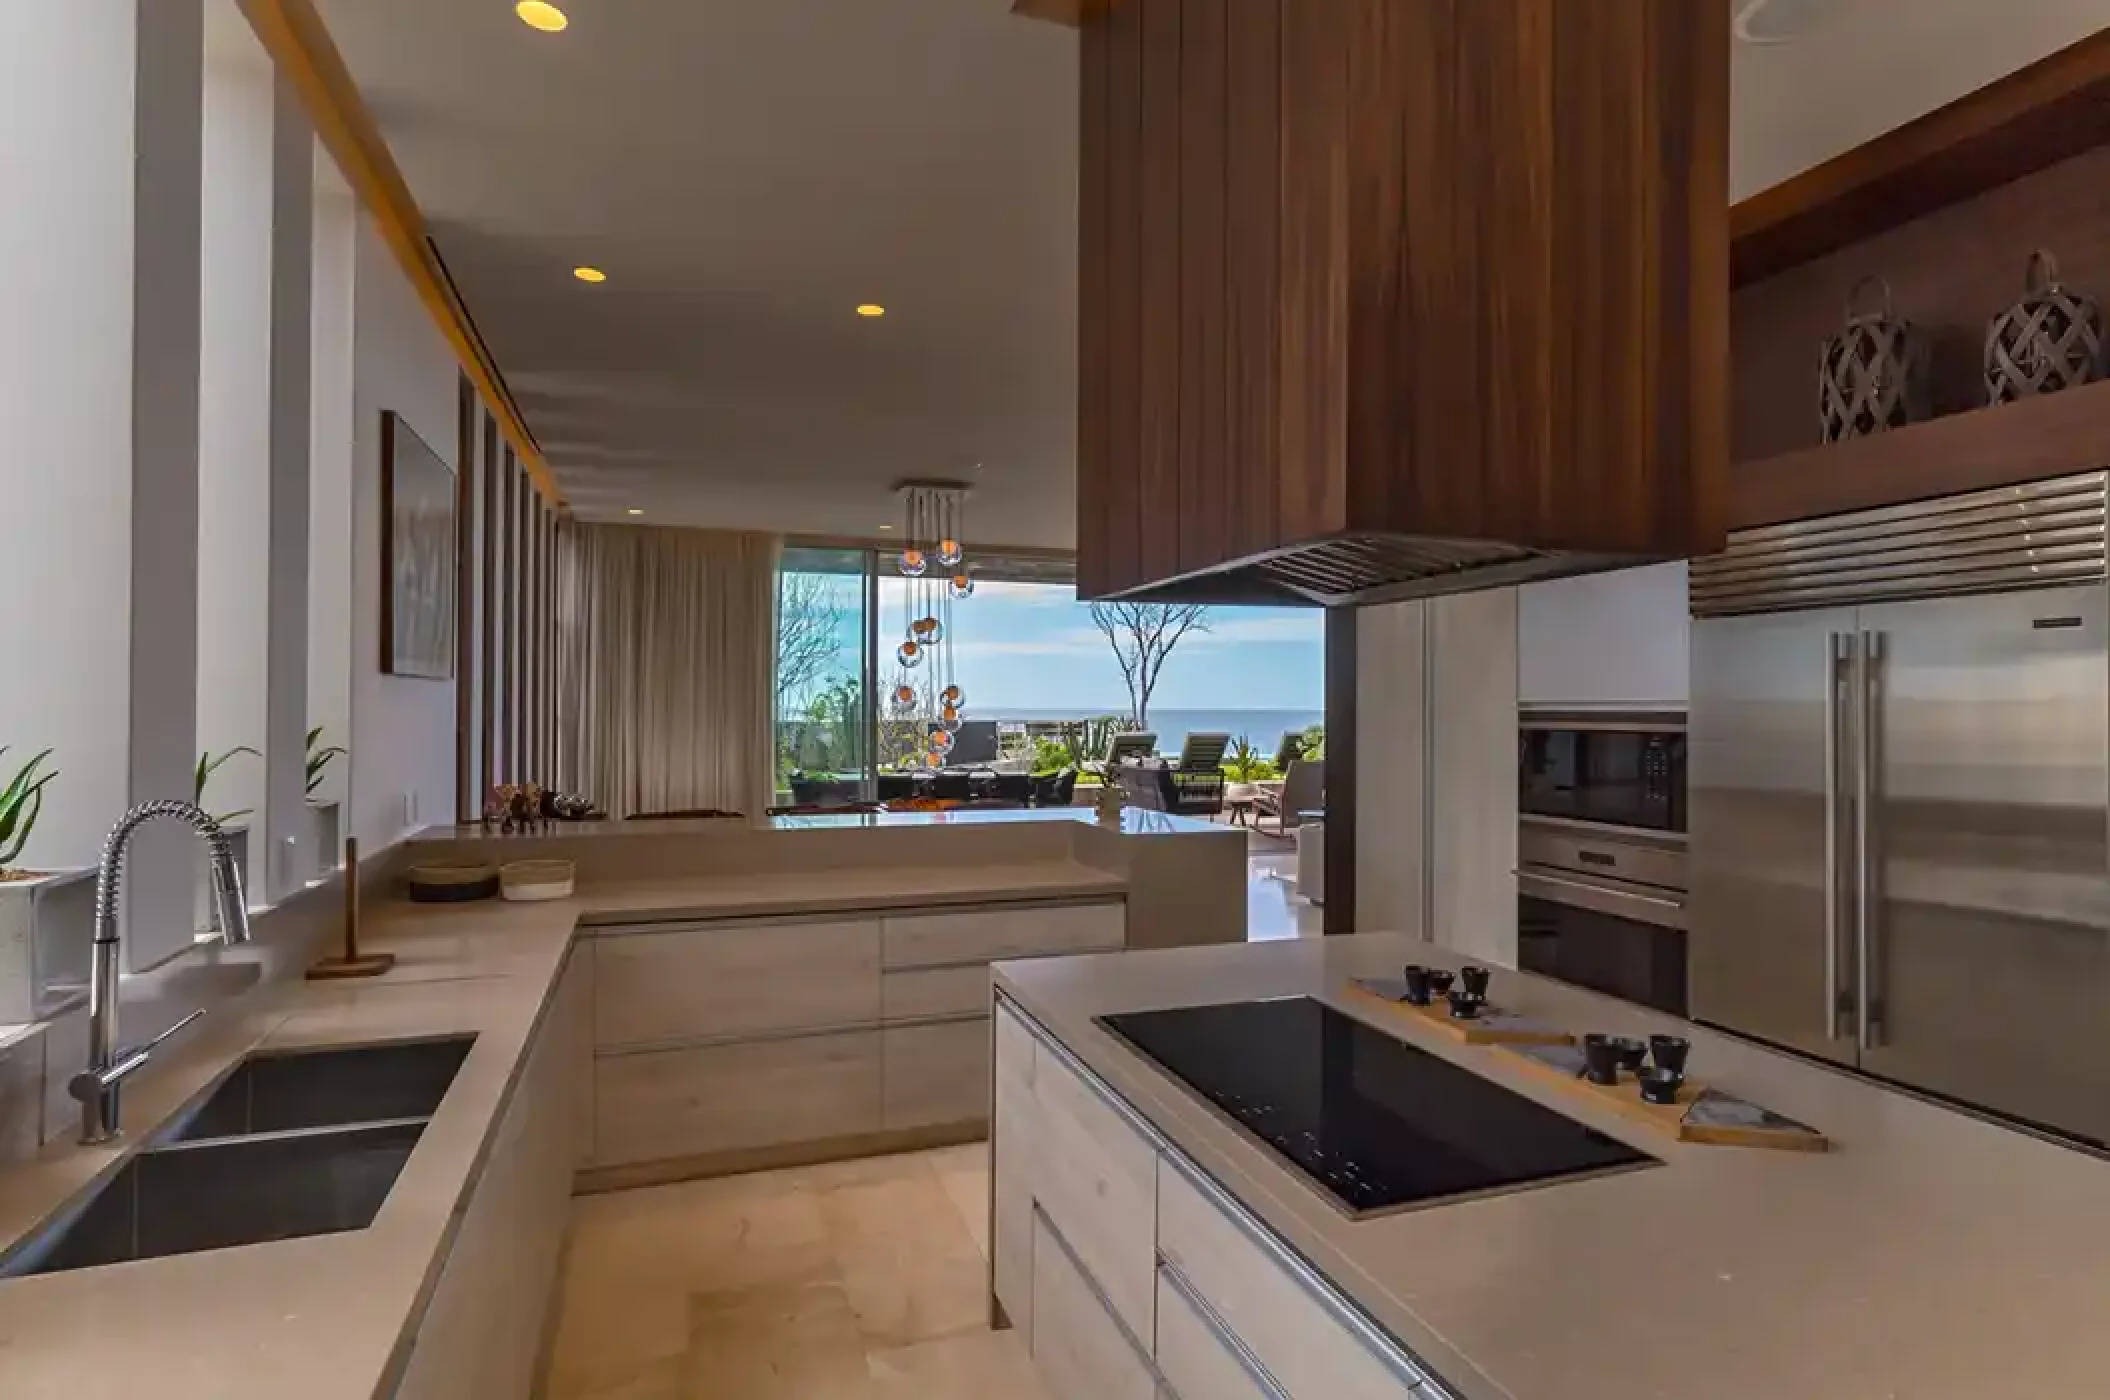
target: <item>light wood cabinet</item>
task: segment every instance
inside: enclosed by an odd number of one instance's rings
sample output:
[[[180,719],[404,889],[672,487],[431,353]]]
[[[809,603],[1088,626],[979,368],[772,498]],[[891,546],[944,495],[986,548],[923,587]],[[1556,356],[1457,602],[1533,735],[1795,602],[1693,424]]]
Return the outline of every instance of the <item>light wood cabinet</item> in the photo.
[[[983,963],[1014,957],[1120,948],[1125,942],[1125,905],[1117,900],[1088,903],[1024,904],[959,911],[912,913],[887,916],[883,922],[883,961],[888,969]]]
[[[1034,1127],[1037,1115],[1033,1102],[1034,1038],[1017,1016],[1000,1002],[994,1018],[994,1117],[991,1148],[993,1208],[992,1241],[993,1288],[997,1298],[1029,1347],[1031,1343],[1031,1298],[1032,1276]]]
[[[1035,1364],[1052,1398],[1063,1400],[1155,1400],[1158,1385],[1149,1363],[1097,1292],[1048,1216],[1035,1212],[1032,1291],[1032,1347]]]
[[[882,1018],[890,1023],[928,1018],[987,1013],[991,1000],[991,977],[987,964],[979,963],[957,967],[887,971],[882,978]]]
[[[892,1131],[984,1121],[990,1109],[992,1060],[991,1023],[987,1016],[973,1019],[906,1027],[888,1027],[883,1030],[883,1129]]]
[[[568,975],[555,994],[505,1108],[491,1151],[473,1187],[467,1212],[414,1334],[413,1349],[395,1395],[401,1400],[457,1400],[461,1397],[527,1397],[531,1392],[562,1250],[576,1160],[579,1048],[587,1040],[583,999],[565,990],[580,985]]]
[[[1157,1157],[1154,1145],[1111,1101],[1077,1074],[1051,1046],[1036,1045],[1033,1093],[1035,1128],[1034,1197],[1128,1327],[1138,1336],[1151,1336],[1155,1262],[1153,1251]]]
[[[604,1056],[596,1062],[596,1165],[604,1167],[738,1151],[876,1132],[881,1121],[882,1037],[872,1030]]]
[[[594,942],[596,1044],[603,1050],[763,1032],[870,1024],[880,1019],[879,921],[854,918],[817,921],[726,921],[667,931],[601,934]]]
[[[1169,1165],[1157,1175],[1157,1251],[1195,1290],[1199,1297],[1277,1382],[1289,1400],[1408,1400],[1415,1382],[1348,1328],[1325,1302],[1258,1243],[1245,1227],[1206,1197],[1181,1168]]]
[[[1155,1365],[1173,1391],[1182,1396],[1201,1396],[1216,1400],[1282,1400],[1281,1392],[1254,1371],[1253,1366],[1239,1352],[1237,1343],[1207,1316],[1194,1298],[1192,1286],[1171,1271],[1160,1268],[1157,1291],[1157,1328],[1154,1346]]]

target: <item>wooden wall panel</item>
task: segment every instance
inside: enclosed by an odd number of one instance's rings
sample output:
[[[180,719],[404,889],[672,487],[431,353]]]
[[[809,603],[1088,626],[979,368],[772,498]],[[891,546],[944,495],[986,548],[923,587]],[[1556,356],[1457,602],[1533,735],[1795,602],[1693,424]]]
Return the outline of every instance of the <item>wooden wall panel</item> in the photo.
[[[1545,0],[1140,0],[1085,23],[1083,342],[1104,347],[1106,443],[1080,442],[1080,568],[1087,592],[1132,590],[1344,533],[1384,532],[1646,556],[1713,548],[1720,538],[1728,432],[1719,387],[1727,362],[1727,15],[1724,7],[1663,0],[1592,6]],[[1081,426],[1102,417],[1095,361],[1081,390]],[[1104,182],[1105,266],[1096,263]]]
[[[1117,7],[1105,20],[1108,46],[1107,150],[1108,298],[1104,319],[1107,371],[1111,388],[1109,449],[1100,465],[1107,511],[1100,548],[1105,551],[1108,589],[1130,587],[1146,578],[1141,566],[1142,508],[1139,455],[1145,417],[1141,378],[1141,264],[1143,72],[1141,4]],[[1093,547],[1080,537],[1080,557]]]
[[[1228,436],[1225,328],[1228,107],[1228,0],[1186,0],[1181,8],[1178,155],[1179,248],[1178,436],[1176,566],[1180,573],[1207,567],[1232,555],[1225,465]]]
[[[1228,403],[1222,495],[1230,557],[1244,557],[1263,550],[1278,537],[1272,483],[1276,460],[1279,355],[1281,120],[1281,5],[1231,0],[1226,38],[1225,314],[1223,324]]]
[[[497,423],[486,414],[483,425],[481,510],[478,529],[481,575],[479,618],[478,723],[479,733],[479,764],[476,799],[478,815],[489,788],[497,782],[498,727],[496,694],[499,671],[499,647],[500,523],[503,518],[504,471]]]
[[[1080,118],[1078,388],[1076,503],[1078,537],[1106,541],[1111,501],[1112,387],[1110,372],[1110,155],[1108,146],[1111,46],[1109,26],[1089,25],[1080,34]],[[1108,591],[1111,572],[1110,550],[1100,547],[1079,553],[1077,589],[1087,597]]]
[[[1277,544],[1342,528],[1344,512],[1336,508],[1346,450],[1347,385],[1347,78],[1350,6],[1280,0],[1281,231],[1279,436],[1272,472]]]
[[[1140,453],[1137,468],[1140,489],[1139,560],[1144,577],[1164,579],[1180,572],[1179,545],[1182,505],[1179,470],[1181,367],[1181,271],[1184,260],[1181,212],[1181,40],[1185,0],[1141,5],[1141,102],[1139,376],[1142,408]]]

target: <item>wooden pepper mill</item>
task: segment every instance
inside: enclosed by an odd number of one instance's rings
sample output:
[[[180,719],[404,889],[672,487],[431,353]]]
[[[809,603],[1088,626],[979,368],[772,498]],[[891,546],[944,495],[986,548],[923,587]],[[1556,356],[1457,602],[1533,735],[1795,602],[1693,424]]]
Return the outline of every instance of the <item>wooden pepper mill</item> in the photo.
[[[360,915],[358,842],[356,837],[346,838],[343,871],[344,885],[343,950],[340,955],[325,958],[309,968],[305,975],[310,980],[329,980],[373,977],[386,973],[395,963],[394,953],[361,953],[358,946],[358,928]]]

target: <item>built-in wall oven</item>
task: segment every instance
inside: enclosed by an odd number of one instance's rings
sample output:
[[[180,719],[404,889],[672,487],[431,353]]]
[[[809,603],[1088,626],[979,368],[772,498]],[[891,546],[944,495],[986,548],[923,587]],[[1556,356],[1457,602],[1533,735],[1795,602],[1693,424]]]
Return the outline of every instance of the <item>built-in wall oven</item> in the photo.
[[[1582,715],[1539,711],[1522,716],[1519,742],[1518,955],[1521,968],[1676,1014],[1687,1011],[1685,783],[1684,717],[1656,712]]]
[[[1519,810],[1522,815],[1652,831],[1683,833],[1686,823],[1686,734],[1683,714],[1657,712],[1526,711],[1519,720]]]

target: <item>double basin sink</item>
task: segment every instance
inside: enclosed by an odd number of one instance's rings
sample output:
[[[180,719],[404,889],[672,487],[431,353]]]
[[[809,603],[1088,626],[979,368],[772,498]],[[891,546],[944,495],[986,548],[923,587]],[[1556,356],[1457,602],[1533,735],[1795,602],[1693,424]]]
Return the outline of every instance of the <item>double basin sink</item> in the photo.
[[[121,1168],[70,1203],[48,1224],[0,1258],[0,1278],[64,1271],[134,1260],[366,1228],[370,1225],[471,1049],[473,1035],[323,1050],[252,1055],[163,1126]]]

